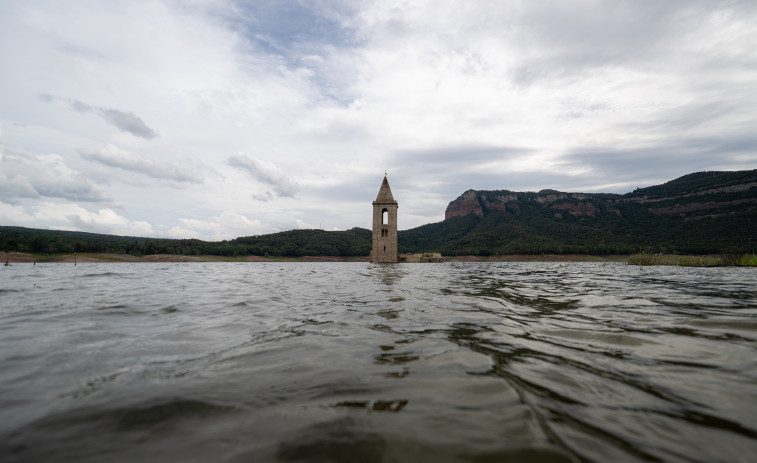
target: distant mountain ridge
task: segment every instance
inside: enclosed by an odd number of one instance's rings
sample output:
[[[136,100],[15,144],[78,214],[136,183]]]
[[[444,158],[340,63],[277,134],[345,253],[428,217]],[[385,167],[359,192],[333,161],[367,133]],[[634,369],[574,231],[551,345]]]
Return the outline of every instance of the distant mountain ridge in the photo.
[[[696,254],[757,252],[757,170],[693,173],[659,185],[638,189],[626,194],[592,193],[574,193],[545,190],[537,192],[517,192],[506,190],[468,190],[448,204],[444,221],[398,232],[399,253],[440,252],[445,255],[572,254],[630,254],[638,251]],[[224,256],[270,255],[275,256],[367,256],[371,247],[371,231],[359,228],[344,231],[296,230],[211,242],[194,239],[156,239],[0,226],[0,250],[42,253],[101,252],[127,253],[137,255],[161,253],[185,255],[206,254]]]
[[[419,226],[420,233],[430,233],[431,229],[447,237],[445,243],[434,243],[412,235],[416,245],[425,240],[425,245],[448,254],[492,253],[497,254],[544,252],[628,253],[640,250],[695,253],[752,251],[757,245],[757,170],[729,172],[701,172],[689,174],[663,184],[639,189],[626,194],[592,193],[574,193],[545,190],[537,192],[516,192],[508,190],[468,190],[450,203],[445,210],[445,221],[435,226]],[[407,232],[416,235],[415,229]]]
[[[561,218],[561,210],[575,216],[586,216],[593,217],[604,212],[622,216],[618,205],[630,203],[649,204],[649,212],[656,215],[675,215],[692,218],[702,211],[712,211],[711,217],[722,215],[727,208],[741,204],[757,205],[757,190],[753,190],[757,185],[757,170],[733,172],[703,172],[690,174],[660,185],[639,189],[623,195],[603,193],[565,193],[553,190],[543,190],[537,193],[529,192],[514,192],[506,190],[486,191],[468,190],[449,204],[445,212],[445,220],[458,216],[464,216],[471,213],[479,217],[484,217],[484,210],[518,211],[522,203],[532,201],[555,210],[555,217]]]

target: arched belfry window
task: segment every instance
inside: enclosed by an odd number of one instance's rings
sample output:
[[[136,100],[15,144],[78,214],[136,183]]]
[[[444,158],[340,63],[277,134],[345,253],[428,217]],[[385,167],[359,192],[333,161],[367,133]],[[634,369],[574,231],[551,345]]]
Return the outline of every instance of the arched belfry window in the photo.
[[[382,224],[384,225],[388,224],[388,211],[385,207],[382,211]]]

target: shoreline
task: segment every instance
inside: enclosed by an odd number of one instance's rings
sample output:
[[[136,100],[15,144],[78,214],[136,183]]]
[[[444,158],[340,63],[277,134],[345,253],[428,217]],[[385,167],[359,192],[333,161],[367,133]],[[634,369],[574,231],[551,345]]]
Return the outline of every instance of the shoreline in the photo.
[[[575,262],[622,263],[629,265],[654,266],[728,267],[726,266],[757,267],[757,258],[754,254],[736,255],[685,255],[663,254],[606,255],[570,254],[548,254],[528,255],[471,256],[451,256],[443,257],[443,263],[536,262],[559,262],[568,263]],[[230,257],[207,255],[180,255],[158,254],[139,256],[127,254],[95,253],[60,254],[34,254],[15,252],[0,252],[0,266],[21,263],[119,263],[183,263],[194,262],[201,263],[224,262],[335,262],[369,262],[369,256],[348,257],[334,256],[306,256],[294,257],[272,256],[265,257],[253,256]]]
[[[222,256],[202,255],[197,256],[160,254],[137,256],[126,254],[96,253],[58,254],[53,255],[25,253],[15,252],[0,252],[1,266],[6,260],[9,264],[18,263],[69,263],[80,262],[84,263],[107,262],[119,263],[124,262],[168,263],[191,262],[368,262],[370,257],[310,256],[293,257],[271,256],[267,257],[255,256],[229,257]],[[623,262],[628,256],[617,255],[605,256],[570,254],[563,255],[551,254],[532,255],[472,256],[456,256],[444,257],[444,262]]]

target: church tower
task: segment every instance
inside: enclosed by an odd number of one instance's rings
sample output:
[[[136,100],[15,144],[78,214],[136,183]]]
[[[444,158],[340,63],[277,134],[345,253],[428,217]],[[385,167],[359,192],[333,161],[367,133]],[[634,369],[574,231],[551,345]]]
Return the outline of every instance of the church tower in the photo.
[[[372,247],[370,260],[374,263],[398,263],[397,229],[397,217],[398,203],[394,199],[387,179],[385,175],[376,199],[373,203],[373,224]]]

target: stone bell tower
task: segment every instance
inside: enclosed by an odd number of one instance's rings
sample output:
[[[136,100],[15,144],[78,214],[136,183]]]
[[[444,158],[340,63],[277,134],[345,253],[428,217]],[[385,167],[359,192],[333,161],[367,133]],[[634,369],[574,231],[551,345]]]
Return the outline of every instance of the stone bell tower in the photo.
[[[373,203],[373,222],[372,249],[370,259],[372,263],[398,263],[397,229],[397,217],[398,203],[394,200],[386,175],[385,175],[376,199]]]

